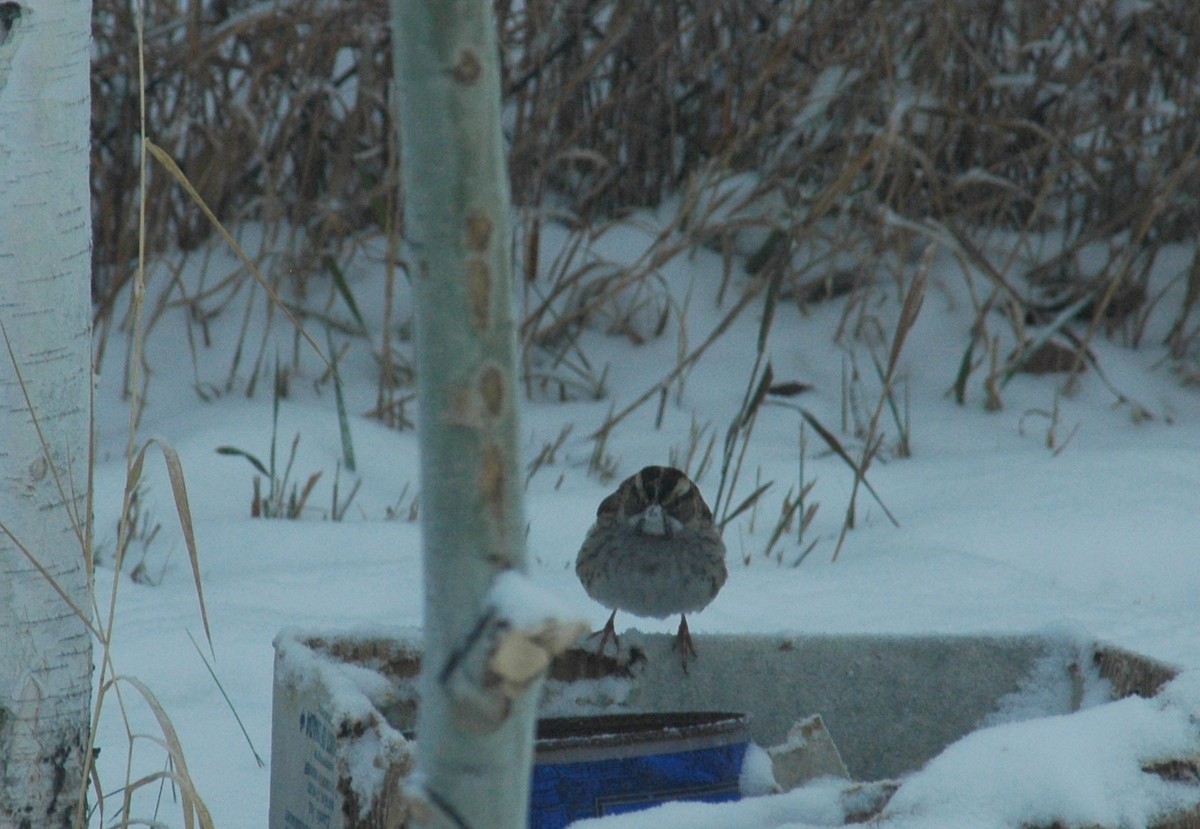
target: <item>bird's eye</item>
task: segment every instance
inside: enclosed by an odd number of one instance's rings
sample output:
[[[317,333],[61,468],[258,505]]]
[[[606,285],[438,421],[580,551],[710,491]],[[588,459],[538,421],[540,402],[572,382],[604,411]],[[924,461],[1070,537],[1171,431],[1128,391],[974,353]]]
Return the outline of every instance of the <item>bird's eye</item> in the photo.
[[[687,523],[691,521],[695,512],[694,499],[688,498],[676,498],[669,506],[669,511],[671,516],[682,523]]]

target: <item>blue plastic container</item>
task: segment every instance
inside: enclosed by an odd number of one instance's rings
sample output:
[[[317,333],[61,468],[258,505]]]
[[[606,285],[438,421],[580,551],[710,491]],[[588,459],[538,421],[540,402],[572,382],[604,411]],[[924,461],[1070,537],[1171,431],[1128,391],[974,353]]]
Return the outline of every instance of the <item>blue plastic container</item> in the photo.
[[[533,775],[530,814],[530,829],[560,829],[575,820],[645,809],[668,801],[688,800],[714,802],[730,801],[739,799],[739,778],[748,740],[748,717],[743,714],[706,712],[617,715],[544,719],[539,721]]]

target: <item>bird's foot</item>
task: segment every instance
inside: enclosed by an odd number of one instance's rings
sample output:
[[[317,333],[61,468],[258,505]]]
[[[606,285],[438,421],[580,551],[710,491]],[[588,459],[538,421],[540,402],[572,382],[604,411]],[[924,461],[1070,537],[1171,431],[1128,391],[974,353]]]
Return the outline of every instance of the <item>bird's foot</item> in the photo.
[[[681,651],[681,660],[682,668],[685,674],[689,673],[688,668],[689,655],[693,658],[699,658],[690,635],[685,615],[681,615],[681,621],[677,633],[673,648]]]
[[[610,638],[615,648],[620,649],[618,637],[615,631],[615,618],[616,610],[614,609],[607,622],[604,628],[591,634],[589,638],[600,637],[600,642],[596,652],[597,655],[602,655]]]

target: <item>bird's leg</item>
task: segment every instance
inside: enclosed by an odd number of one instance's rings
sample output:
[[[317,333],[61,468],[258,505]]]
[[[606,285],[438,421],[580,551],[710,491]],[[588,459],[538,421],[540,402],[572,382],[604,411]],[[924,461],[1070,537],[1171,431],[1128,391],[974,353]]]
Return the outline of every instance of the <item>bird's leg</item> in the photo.
[[[686,615],[681,614],[681,621],[673,647],[681,650],[682,656],[682,666],[684,673],[688,673],[688,662],[689,654],[693,657],[699,657],[692,641],[686,620]]]
[[[597,636],[601,637],[600,644],[596,651],[597,655],[602,655],[609,638],[613,641],[615,647],[619,650],[619,643],[614,624],[616,609],[614,609],[605,626],[602,630],[594,632],[589,638]]]

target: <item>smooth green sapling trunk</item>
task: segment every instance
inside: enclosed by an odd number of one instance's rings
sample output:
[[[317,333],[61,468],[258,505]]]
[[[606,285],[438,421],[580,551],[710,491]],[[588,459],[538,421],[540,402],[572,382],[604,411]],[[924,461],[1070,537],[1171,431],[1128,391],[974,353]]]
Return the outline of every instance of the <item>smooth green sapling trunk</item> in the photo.
[[[525,828],[536,697],[543,651],[525,641],[515,648],[499,646],[513,627],[489,600],[489,590],[499,573],[524,569],[523,487],[517,458],[516,353],[507,172],[501,136],[498,56],[491,5],[487,0],[392,0],[392,21],[410,277],[415,293],[425,581],[425,658],[417,729],[419,785],[412,787],[411,814],[422,825]],[[501,659],[505,665],[533,666],[513,685],[501,680],[496,655],[529,652],[536,652],[533,661]]]

